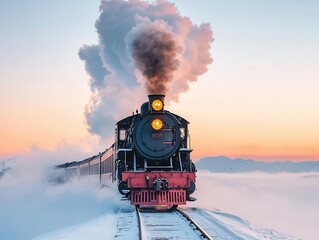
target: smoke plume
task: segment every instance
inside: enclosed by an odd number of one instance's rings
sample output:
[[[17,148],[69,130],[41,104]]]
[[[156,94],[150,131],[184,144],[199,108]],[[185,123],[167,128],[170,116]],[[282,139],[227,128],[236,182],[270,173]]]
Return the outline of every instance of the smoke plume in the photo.
[[[90,77],[91,97],[86,109],[85,115],[91,133],[97,134],[105,138],[113,134],[115,122],[139,108],[140,104],[146,100],[147,93],[161,93],[166,94],[166,102],[178,101],[179,95],[189,89],[189,83],[197,80],[198,76],[206,72],[208,66],[212,61],[209,50],[213,40],[210,25],[206,23],[199,25],[193,24],[189,18],[181,15],[174,4],[164,0],[149,3],[141,0],[112,0],[101,2],[100,9],[101,13],[95,25],[99,39],[98,44],[90,45],[84,45],[79,52],[79,56],[85,63],[85,69]]]
[[[178,53],[180,50],[175,41],[175,37],[166,24],[162,21],[156,20],[155,22],[147,24],[145,26],[138,28],[139,31],[132,45],[132,53],[136,66],[146,78],[145,86],[149,94],[155,93],[166,94],[168,89],[168,83],[172,80],[174,71],[178,68],[179,62],[176,58]]]

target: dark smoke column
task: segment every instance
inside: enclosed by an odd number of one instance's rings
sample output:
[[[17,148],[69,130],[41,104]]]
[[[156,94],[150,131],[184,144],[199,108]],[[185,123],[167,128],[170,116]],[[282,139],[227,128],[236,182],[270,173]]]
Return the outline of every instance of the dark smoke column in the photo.
[[[177,59],[177,55],[180,51],[180,49],[177,45],[174,39],[174,34],[169,31],[169,29],[161,27],[164,23],[162,22],[156,23],[150,23],[150,24],[137,33],[136,37],[132,44],[132,54],[136,66],[141,72],[146,79],[145,85],[149,94],[166,94],[168,90],[168,83],[172,81],[173,77],[173,72],[179,67],[179,62]]]

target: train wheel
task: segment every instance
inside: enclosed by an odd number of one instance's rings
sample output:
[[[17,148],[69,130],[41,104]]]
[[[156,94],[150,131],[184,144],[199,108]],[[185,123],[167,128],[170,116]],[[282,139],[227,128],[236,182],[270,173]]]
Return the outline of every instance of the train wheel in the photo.
[[[177,209],[178,207],[178,205],[172,205],[173,210],[174,209]]]
[[[126,196],[126,198],[129,191],[127,184],[127,183],[126,181],[122,181],[120,182],[119,182],[118,186],[118,190],[121,194]]]

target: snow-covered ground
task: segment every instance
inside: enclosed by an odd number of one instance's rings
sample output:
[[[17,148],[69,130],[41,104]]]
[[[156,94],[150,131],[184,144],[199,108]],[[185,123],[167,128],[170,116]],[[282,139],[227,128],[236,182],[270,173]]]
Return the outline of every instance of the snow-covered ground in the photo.
[[[235,174],[227,173],[220,173],[198,172],[198,188],[195,195],[198,197],[198,201],[188,204],[189,207],[193,207],[211,210],[219,210],[225,213],[230,213],[248,221],[255,226],[262,228],[274,229],[301,239],[311,240],[315,240],[319,239],[319,232],[317,228],[319,220],[319,173],[280,173],[272,174],[256,172],[250,173],[239,173]]]
[[[131,206],[126,202],[119,201],[119,196],[114,189],[100,188],[97,182],[87,178],[79,179],[60,185],[52,185],[46,182],[44,171],[35,171],[31,169],[19,168],[15,168],[7,172],[0,180],[0,239],[39,239],[62,239],[69,240],[78,239],[137,239],[136,217]],[[197,208],[197,214],[209,216],[214,223],[218,223],[220,228],[235,232],[239,237],[249,233],[253,237],[241,239],[298,239],[315,240],[319,239],[317,228],[319,220],[319,173],[303,173],[293,174],[281,173],[275,174],[257,173],[225,174],[198,172],[198,188],[195,194],[198,200],[187,205],[190,212],[192,208]],[[123,229],[123,221],[127,227]]]
[[[269,229],[265,228],[257,227],[246,221],[237,216],[231,214],[216,210],[211,211],[200,209],[194,208],[184,209],[184,211],[193,219],[215,240],[231,240],[235,239],[256,240],[296,240],[297,238],[284,234],[273,229]]]

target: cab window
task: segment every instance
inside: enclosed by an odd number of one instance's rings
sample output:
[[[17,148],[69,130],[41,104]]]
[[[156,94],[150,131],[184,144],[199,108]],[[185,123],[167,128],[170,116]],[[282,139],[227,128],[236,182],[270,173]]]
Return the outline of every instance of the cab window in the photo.
[[[124,129],[120,129],[119,135],[119,139],[122,141],[125,140],[126,136],[126,130]]]

